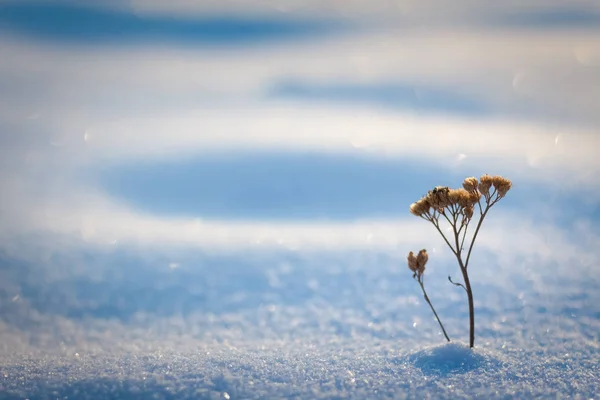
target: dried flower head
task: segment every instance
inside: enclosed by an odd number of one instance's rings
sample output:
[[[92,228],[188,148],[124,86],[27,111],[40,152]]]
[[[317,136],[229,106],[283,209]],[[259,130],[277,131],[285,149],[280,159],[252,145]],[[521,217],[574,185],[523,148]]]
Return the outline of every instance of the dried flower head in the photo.
[[[492,177],[486,174],[485,174],[480,177],[479,190],[482,194],[486,195],[489,194],[489,190],[492,185],[493,181]]]
[[[478,187],[478,182],[476,178],[474,177],[467,177],[463,182],[463,188],[468,191],[471,192],[476,191]]]
[[[448,192],[448,196],[451,202],[451,204],[459,204],[465,192],[463,189],[451,189],[449,193]]]
[[[426,262],[427,264],[428,258],[427,250],[423,249],[421,250],[420,250],[416,258],[417,264],[417,273],[418,275],[422,275],[424,273]]]
[[[431,207],[431,205],[427,197],[425,197],[414,203],[410,205],[410,211],[413,215],[420,216],[428,212]]]
[[[432,207],[438,210],[441,210],[452,204],[448,196],[450,189],[447,187],[439,186],[428,192],[427,197],[426,195],[427,200]]]
[[[418,216],[420,216],[421,215],[418,204],[417,202],[411,204],[409,209],[411,214]]]
[[[417,258],[416,257],[412,251],[410,251],[407,258],[408,262],[408,266],[411,271],[416,273],[416,272],[418,268],[417,262]]]
[[[512,182],[509,180],[501,176],[494,176],[492,179],[492,183],[493,185],[496,189],[500,198],[504,197],[509,190],[510,190],[512,186]]]
[[[462,188],[458,189],[453,189],[450,194],[451,199],[453,204],[457,204],[461,207],[465,207],[472,203],[471,194],[466,190]]]
[[[471,206],[477,203],[480,199],[482,195],[481,194],[479,191],[475,190],[476,191],[469,192],[469,202],[468,206]]]

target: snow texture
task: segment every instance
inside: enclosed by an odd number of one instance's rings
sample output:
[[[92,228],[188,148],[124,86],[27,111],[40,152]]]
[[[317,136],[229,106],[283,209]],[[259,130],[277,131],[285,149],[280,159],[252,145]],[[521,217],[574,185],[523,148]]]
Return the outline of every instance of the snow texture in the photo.
[[[397,255],[356,252],[332,253],[256,252],[243,255],[190,254],[175,267],[164,262],[159,254],[142,257],[120,251],[96,254],[90,251],[78,257],[55,258],[43,269],[7,256],[2,258],[0,392],[1,399],[140,399],[389,398],[595,398],[598,392],[600,314],[597,267],[582,267],[576,274],[571,267],[553,265],[536,266],[534,261],[523,261],[519,266],[494,263],[486,267],[493,274],[486,274],[474,258],[472,274],[476,302],[477,332],[475,349],[469,349],[466,301],[461,289],[450,285],[444,276],[455,272],[451,261],[432,265],[426,273],[426,287],[453,341],[447,344],[402,259]]]
[[[595,399],[600,394],[600,158],[600,72],[599,14],[590,1],[568,2],[562,0],[485,2],[461,1],[147,1],[0,1],[0,400],[205,399]],[[464,290],[448,282],[447,276],[461,282],[456,262],[433,227],[409,214],[409,205],[436,185],[458,186],[466,176],[498,173],[512,180],[513,188],[486,220],[469,263],[476,317],[475,349],[468,348],[468,308]],[[426,248],[430,254],[424,285],[452,341],[447,343],[406,263],[406,254]]]

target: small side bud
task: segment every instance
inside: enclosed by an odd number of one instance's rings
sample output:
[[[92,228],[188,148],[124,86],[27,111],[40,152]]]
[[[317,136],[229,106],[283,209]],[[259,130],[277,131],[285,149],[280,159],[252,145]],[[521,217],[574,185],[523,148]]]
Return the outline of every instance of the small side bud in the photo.
[[[426,249],[421,249],[423,250],[420,250],[416,258],[417,264],[417,271],[418,275],[422,275],[423,274],[425,270],[425,266],[428,260],[428,255]]]
[[[408,264],[408,266],[411,271],[416,273],[418,268],[417,262],[417,258],[412,251],[410,251],[407,258]]]
[[[470,205],[464,208],[464,215],[467,220],[469,220],[472,218],[474,211],[474,206],[472,205]]]

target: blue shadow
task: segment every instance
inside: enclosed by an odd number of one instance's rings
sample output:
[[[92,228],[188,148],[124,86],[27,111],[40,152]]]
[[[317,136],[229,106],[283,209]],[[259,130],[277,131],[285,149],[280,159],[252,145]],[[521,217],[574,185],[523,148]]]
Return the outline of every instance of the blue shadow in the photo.
[[[405,214],[410,203],[415,201],[415,190],[406,184],[428,173],[428,168],[417,168],[406,163],[346,156],[338,156],[314,154],[275,154],[245,153],[198,158],[182,162],[138,163],[106,168],[98,172],[100,186],[113,196],[147,212],[168,215],[192,216],[206,218],[249,219],[316,219],[337,220]]]
[[[176,259],[184,264],[173,271],[167,265],[172,259],[159,251],[140,254],[124,245],[106,252],[83,247],[70,253],[54,254],[43,266],[4,255],[0,250],[0,321],[23,331],[30,331],[32,322],[26,311],[30,308],[44,315],[60,315],[76,321],[90,318],[119,320],[126,324],[133,323],[139,314],[155,320],[175,316],[187,317],[210,314],[217,315],[254,310],[268,304],[304,306],[307,302],[318,300],[340,307],[349,307],[365,313],[363,294],[373,292],[392,297],[412,283],[407,280],[399,280],[397,276],[385,269],[362,269],[340,275],[337,267],[330,267],[339,261],[339,255],[321,254],[318,258],[282,250],[245,251],[239,254],[210,254],[198,249],[179,253]],[[393,262],[389,256],[380,255],[376,261],[389,265]],[[16,291],[25,303],[16,303],[11,300]],[[381,280],[400,282],[381,288]],[[283,262],[290,266],[286,271],[276,267]],[[356,252],[348,258],[361,259],[361,252]],[[318,291],[310,287],[309,282],[318,282]],[[59,271],[66,268],[71,272],[61,276]],[[277,284],[271,282],[269,276],[276,276]],[[92,278],[88,271],[94,271]]]
[[[108,42],[117,44],[135,42],[146,42],[163,41],[184,44],[246,44],[259,41],[297,38],[330,32],[341,27],[330,21],[326,23],[312,21],[255,19],[236,17],[214,17],[180,18],[161,16],[138,16],[134,14],[112,9],[66,4],[39,2],[10,2],[0,4],[0,31],[19,34],[37,39],[81,43],[93,43]]]
[[[209,219],[268,220],[312,219],[330,221],[407,216],[409,205],[437,185],[460,187],[465,175],[464,168],[445,168],[436,163],[424,164],[409,160],[313,153],[284,153],[242,152],[227,154],[217,154],[190,159],[105,165],[98,169],[84,172],[80,178],[87,182],[95,182],[111,196],[141,211],[161,215],[205,218]],[[532,185],[513,176],[513,189],[503,201],[503,207],[523,209],[523,205],[536,206],[530,199],[539,199],[567,211],[554,217],[556,223],[567,224],[572,217],[585,215],[598,221],[598,206],[588,207],[560,187]],[[477,176],[491,171],[473,170],[468,172]],[[535,214],[533,218],[547,219],[549,217]]]
[[[270,89],[267,93],[269,97],[307,100],[328,102],[333,101],[340,103],[372,104],[392,109],[409,110],[426,113],[439,113],[480,116],[491,114],[491,108],[479,99],[470,98],[459,93],[446,89],[422,86],[403,82],[387,82],[371,85],[345,84],[323,85],[312,85],[301,82],[281,82]]]
[[[501,26],[507,26],[535,28],[564,27],[580,28],[585,27],[589,28],[600,27],[600,14],[593,10],[575,9],[564,9],[560,10],[550,10],[531,12],[519,12],[501,16],[496,19],[495,24]]]

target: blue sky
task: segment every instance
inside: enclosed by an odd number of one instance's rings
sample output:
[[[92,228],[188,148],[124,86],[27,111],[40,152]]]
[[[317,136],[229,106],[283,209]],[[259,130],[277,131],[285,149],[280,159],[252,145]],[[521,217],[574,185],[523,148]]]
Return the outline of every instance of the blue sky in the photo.
[[[408,205],[436,185],[458,186],[465,175],[504,174],[515,182],[515,198],[506,200],[503,212],[532,227],[541,222],[560,230],[598,216],[599,166],[594,149],[600,144],[597,129],[600,50],[594,40],[598,35],[598,7],[586,2],[566,7],[559,2],[535,2],[517,14],[514,4],[475,7],[424,2],[390,9],[387,3],[337,5],[317,2],[276,7],[259,2],[250,10],[241,3],[224,8],[216,4],[142,1],[99,3],[3,1],[0,5],[1,46],[0,79],[2,105],[3,180],[9,189],[3,193],[4,215],[1,232],[8,238],[35,233],[35,238],[57,234],[103,246],[107,243],[141,243],[150,246],[167,238],[172,245],[214,246],[214,230],[225,249],[267,238],[277,243],[288,241],[314,246],[373,246],[372,230],[379,230],[381,247],[431,239],[413,234],[418,223],[407,213]]]

